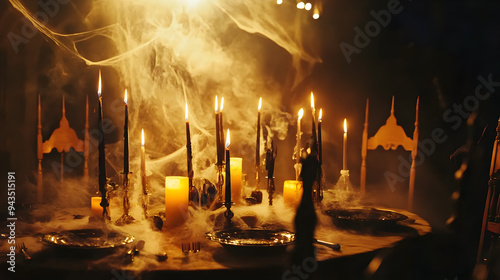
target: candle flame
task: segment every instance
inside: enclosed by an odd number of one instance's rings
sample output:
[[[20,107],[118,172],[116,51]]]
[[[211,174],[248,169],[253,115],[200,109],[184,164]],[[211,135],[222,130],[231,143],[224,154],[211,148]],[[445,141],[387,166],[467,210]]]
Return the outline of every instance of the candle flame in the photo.
[[[225,146],[227,150],[228,149],[230,144],[230,133],[228,128],[227,133],[226,140],[226,142]]]
[[[129,104],[127,102],[127,89],[125,89],[124,102],[125,104]]]
[[[315,107],[314,103],[314,99],[313,92],[311,92],[311,108],[314,109]]]
[[[262,97],[260,97],[259,101],[258,110],[260,111],[261,110],[262,102]]]
[[[344,133],[347,133],[347,123],[345,118],[344,121]]]
[[[141,146],[143,147],[145,146],[145,142],[144,129],[142,129],[141,132]]]
[[[99,68],[99,73],[98,88],[98,96],[100,99],[101,95],[101,71]]]
[[[222,97],[221,100],[220,108],[220,112],[222,112],[224,104],[224,97]]]
[[[186,101],[185,108],[185,119],[187,123],[188,120],[188,105]]]
[[[304,112],[303,108],[301,108],[298,113],[298,119],[300,120],[303,116]]]
[[[322,120],[322,107],[319,112],[318,121],[321,122]]]
[[[215,100],[215,111],[217,114],[218,110],[218,98],[216,95]]]

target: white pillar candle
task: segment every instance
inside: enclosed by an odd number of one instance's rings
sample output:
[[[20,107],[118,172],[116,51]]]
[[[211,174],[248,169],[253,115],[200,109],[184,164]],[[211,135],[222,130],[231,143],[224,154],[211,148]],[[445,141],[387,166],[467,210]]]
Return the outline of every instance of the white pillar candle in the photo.
[[[231,193],[232,201],[236,204],[241,204],[241,200],[242,178],[242,158],[236,157],[231,157],[230,160],[230,172],[231,176],[230,180],[231,184]]]
[[[188,216],[188,209],[189,187],[189,178],[180,176],[167,176],[165,182],[165,226],[175,226],[183,224],[187,220]]]
[[[285,180],[284,183],[283,192],[283,196],[285,204],[289,206],[296,207],[297,207],[300,202],[302,195],[303,190],[301,181],[293,180]]]

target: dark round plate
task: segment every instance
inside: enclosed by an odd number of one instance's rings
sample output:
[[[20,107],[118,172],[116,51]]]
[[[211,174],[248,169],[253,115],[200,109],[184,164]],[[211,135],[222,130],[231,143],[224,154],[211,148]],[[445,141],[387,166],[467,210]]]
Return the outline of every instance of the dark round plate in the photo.
[[[336,209],[330,209],[323,212],[332,218],[334,224],[339,227],[353,228],[358,229],[371,228],[380,229],[396,225],[398,221],[404,220],[408,218],[406,215],[392,211],[382,210],[371,208],[340,208]]]
[[[134,241],[134,236],[127,235],[119,232],[113,231],[106,233],[101,229],[79,229],[77,230],[72,230],[56,232],[46,234],[42,237],[42,241],[46,244],[59,248],[72,249],[110,249],[124,246]]]
[[[213,241],[218,242],[225,247],[230,248],[264,249],[267,248],[286,248],[286,246],[294,242],[295,238],[295,234],[291,232],[284,230],[253,229],[252,229],[228,229],[205,233],[206,238]]]

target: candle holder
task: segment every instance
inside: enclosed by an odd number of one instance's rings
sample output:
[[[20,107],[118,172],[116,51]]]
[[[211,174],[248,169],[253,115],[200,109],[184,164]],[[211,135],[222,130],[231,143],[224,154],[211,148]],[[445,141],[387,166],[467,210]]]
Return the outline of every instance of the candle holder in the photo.
[[[143,191],[140,201],[141,205],[143,209],[144,218],[147,219],[148,219],[148,213],[149,197],[149,193],[147,188],[146,187]]]
[[[316,180],[313,187],[313,198],[314,202],[319,203],[323,200],[323,191],[322,180],[323,176],[321,164],[320,163],[320,167],[318,169],[317,179]]]
[[[123,198],[123,213],[121,217],[116,221],[116,224],[119,225],[129,224],[135,221],[135,217],[134,219],[129,213],[130,207],[129,192],[128,194],[129,189],[130,181],[128,177],[129,174],[132,174],[132,172],[123,172],[124,179],[123,180],[123,185],[122,183],[124,193]]]
[[[274,177],[267,177],[268,181],[268,193],[269,205],[273,205],[273,197],[275,190],[275,188]]]
[[[230,209],[233,203],[232,202],[230,203],[224,203],[225,208],[226,206],[226,210],[224,213],[224,217],[226,218],[226,222],[225,227],[227,228],[231,228],[233,227],[232,218],[234,217],[234,213]]]
[[[224,164],[219,164],[221,165],[217,165],[217,185],[216,183],[217,190],[217,202],[213,204],[218,208],[224,205],[223,189],[224,179],[223,171],[224,169]]]

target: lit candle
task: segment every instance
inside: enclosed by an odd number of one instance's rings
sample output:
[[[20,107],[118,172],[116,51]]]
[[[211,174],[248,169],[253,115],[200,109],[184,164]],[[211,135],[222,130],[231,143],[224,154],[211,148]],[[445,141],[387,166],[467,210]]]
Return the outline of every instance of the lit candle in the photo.
[[[187,143],[186,141],[187,153],[187,166],[189,182],[189,183],[190,188],[193,184],[193,178],[194,172],[193,174],[192,157],[192,149],[191,144],[190,129],[188,117],[188,105],[186,102],[185,109],[186,130],[186,137]]]
[[[99,69],[98,99],[98,142],[98,165],[99,173],[98,177],[99,185],[99,190],[101,194],[101,200],[100,205],[102,208],[102,216],[107,218],[107,208],[109,204],[106,197],[106,183],[105,157],[105,144],[102,120],[102,106],[101,83],[102,85],[101,78],[101,72]]]
[[[317,155],[317,144],[316,125],[316,121],[315,108],[313,92],[311,92],[311,102],[312,120],[312,133],[313,141],[311,149],[311,154],[318,156]]]
[[[343,170],[347,170],[346,158],[346,154],[347,136],[347,123],[345,118],[344,120],[344,126],[343,143]]]
[[[144,131],[142,128],[141,133],[141,181],[144,195],[147,195],[148,191],[147,190],[146,171],[145,154],[145,140]]]
[[[302,182],[297,180],[285,180],[284,183],[283,192],[283,196],[285,204],[290,205],[288,206],[296,207],[299,203],[302,196],[303,189],[302,188]]]
[[[262,97],[260,97],[259,102],[258,108],[257,127],[256,149],[256,153],[255,156],[256,156],[255,160],[256,167],[259,167],[260,165],[260,127],[261,111],[262,101]],[[258,173],[258,170],[257,171]]]
[[[218,98],[216,95],[215,100],[215,112],[216,132],[216,139],[217,159],[217,165],[222,165],[221,146],[221,140],[220,135],[221,137],[220,126],[220,115],[218,109]]]
[[[238,157],[231,157],[230,160],[230,170],[231,178],[230,176],[231,186],[231,193],[232,199],[234,203],[240,203],[241,201],[242,176],[242,158]]]
[[[225,147],[226,165],[225,189],[225,202],[226,206],[231,205],[231,182],[230,153],[229,147],[230,143],[230,133],[228,128],[227,132],[226,143]]]
[[[221,160],[221,165],[224,160],[224,144],[223,125],[223,113],[224,101],[224,97],[222,97],[221,100],[219,114],[219,120],[220,138],[220,142]]]
[[[125,89],[124,104],[125,102],[125,111],[124,130],[124,174],[128,174],[129,172],[129,148],[128,141],[129,143],[128,126],[128,113],[127,94],[127,89]]]
[[[189,177],[173,176],[167,176],[165,182],[165,226],[176,226],[182,224],[187,220],[188,214],[189,183]]]
[[[102,217],[103,211],[102,207],[100,205],[102,197],[91,197],[91,216],[96,218],[100,218]],[[108,205],[107,210],[108,216],[110,213],[109,206]]]
[[[322,164],[322,109],[320,109],[318,119],[318,149],[319,159],[319,163]]]
[[[301,149],[301,144],[300,146],[301,138],[301,120],[303,116],[304,110],[301,108],[298,113],[297,128],[297,141],[296,148],[297,146],[296,153],[296,163],[298,164],[300,163],[301,153],[300,155]]]

